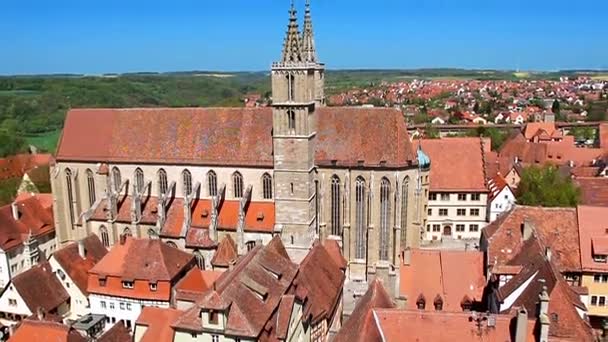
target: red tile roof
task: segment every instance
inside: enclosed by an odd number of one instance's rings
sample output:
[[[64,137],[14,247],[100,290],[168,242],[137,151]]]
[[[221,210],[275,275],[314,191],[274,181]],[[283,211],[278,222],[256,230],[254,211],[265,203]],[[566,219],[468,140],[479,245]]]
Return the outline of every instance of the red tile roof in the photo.
[[[85,342],[88,340],[82,336],[75,330],[61,323],[56,322],[33,320],[27,319],[22,321],[14,333],[9,339],[10,342],[24,342],[41,341],[64,342]]]
[[[430,191],[461,191],[488,192],[485,186],[484,163],[484,159],[482,149],[482,145],[479,138],[443,138],[441,139],[426,139],[422,140],[422,149],[429,156],[431,161],[430,182]]]
[[[584,177],[579,177],[574,180],[574,183],[578,185],[581,191],[581,199],[580,203],[585,205],[596,206],[608,206],[608,178],[595,177],[591,178]]]
[[[462,311],[461,302],[466,295],[472,301],[481,302],[484,288],[486,284],[483,261],[485,256],[480,252],[467,252],[414,249],[410,251],[410,260],[409,264],[402,265],[400,269],[400,295],[407,297],[408,309],[417,309],[416,299],[422,294],[427,300],[426,310],[434,310],[432,300],[438,296],[443,300],[443,311]],[[467,265],[467,272],[462,272],[461,265]]]
[[[93,266],[107,254],[107,250],[96,235],[93,234],[84,239],[85,254],[85,258],[82,258],[79,254],[77,242],[72,243],[57,251],[52,255],[67,274],[69,277],[86,296],[88,294],[87,290],[88,272]]]
[[[230,235],[226,235],[219,244],[217,249],[210,263],[215,267],[229,267],[238,257],[238,252],[236,244]]]
[[[527,123],[523,132],[524,136],[527,140],[530,140],[536,136],[545,135],[548,137],[551,137],[555,135],[557,130],[554,123],[535,122],[533,123]]]
[[[600,146],[601,148],[608,149],[608,123],[601,123],[599,126],[599,134],[598,134]]]
[[[15,220],[13,216],[11,204],[0,207],[0,248],[5,251],[21,245],[31,231],[32,236],[37,237],[54,233],[55,229],[52,211],[52,209],[48,204],[50,194],[39,194],[35,195],[25,195],[15,202],[17,206],[19,214],[19,219]]]
[[[70,299],[69,295],[65,290],[57,277],[52,271],[50,264],[46,262],[35,266],[28,270],[14,277],[11,281],[12,284],[23,300],[31,312],[35,313],[38,308],[42,308],[45,312],[51,312]],[[4,291],[9,288],[7,286]]]
[[[606,219],[608,216],[608,207],[579,206],[577,211],[579,228],[581,261],[583,271],[591,271],[608,272],[608,265],[604,263],[596,263],[593,259],[593,254],[603,254],[596,248],[601,246],[604,251],[604,255],[608,253],[605,249],[608,245],[608,239]]]
[[[456,313],[452,312],[384,309],[375,309],[376,324],[383,338],[375,341],[395,342],[407,342],[430,341],[437,342],[468,341],[494,341],[498,342],[509,341],[515,341],[515,332],[513,328],[516,323],[516,316],[508,314],[491,315],[495,326],[489,326],[487,319],[483,321],[484,314],[468,312]],[[536,341],[535,332],[535,320],[528,319],[527,324],[526,337],[525,341],[532,342]],[[477,319],[482,320],[479,325]]]
[[[254,338],[267,334],[266,327],[276,326],[276,322],[271,321],[282,299],[291,285],[297,273],[297,265],[291,262],[279,237],[274,237],[266,247],[257,246],[245,256],[230,270],[225,272],[216,280],[213,291],[208,291],[195,306],[184,313],[173,325],[175,329],[190,331],[201,331],[204,327],[201,321],[200,314],[201,310],[227,310],[226,334]]]
[[[140,338],[139,342],[150,342],[173,341],[174,332],[170,324],[178,318],[183,312],[175,309],[150,307],[144,307],[136,322],[136,326],[145,326],[147,329]]]
[[[132,342],[132,338],[130,330],[126,327],[124,321],[120,320],[113,325],[110,329],[103,333],[97,340],[97,342]]]
[[[300,264],[299,270],[294,282],[295,285],[294,292],[303,303],[304,301],[303,315],[306,319],[310,319],[314,324],[318,323],[321,319],[331,321],[341,297],[345,276],[340,263],[336,263],[325,246],[317,241],[311,250]]]
[[[20,154],[4,158],[0,158],[0,180],[3,180],[13,178],[22,178],[25,173],[38,166],[48,166],[52,160],[52,156],[49,154]]]
[[[494,222],[485,227],[482,232],[483,238],[488,240],[488,248],[487,261],[489,265],[506,264],[519,252],[524,244],[522,230],[525,222],[529,222],[533,228],[534,233],[544,245],[551,247],[554,260],[562,272],[571,271],[580,271],[580,254],[578,245],[571,242],[579,240],[576,208],[551,208],[516,206],[514,208],[500,217]]]
[[[68,112],[57,152],[57,161],[93,161],[213,165],[259,166],[272,167],[272,108],[141,108],[137,109],[73,109]],[[379,166],[383,160],[387,166],[406,166],[415,161],[415,152],[411,146],[402,113],[396,109],[380,108],[327,107],[318,109],[317,119],[316,154],[315,159],[319,165],[330,165],[334,159],[341,165],[357,165],[359,160],[364,160],[366,166]],[[136,129],[140,130],[138,134],[132,133]]]
[[[334,338],[333,342],[358,342],[381,341],[381,336],[374,318],[374,309],[391,308],[396,308],[390,295],[386,291],[382,285],[380,280],[376,279],[371,282],[365,295],[359,299],[355,308],[351,315]]]
[[[221,276],[222,272],[210,270],[202,270],[196,267],[190,270],[181,280],[179,280],[175,286],[175,299],[194,303],[197,299],[202,297],[202,294],[212,288],[215,281]]]
[[[158,199],[157,197],[150,197],[142,201],[142,215],[140,221],[143,224],[151,225],[156,224],[158,215],[157,211]],[[134,197],[130,196],[122,195],[117,202],[117,214],[116,221],[123,223],[132,223],[131,210],[133,198]],[[107,199],[103,199],[98,206],[97,206],[90,219],[98,221],[107,221],[108,209]]]
[[[501,174],[498,174],[492,178],[488,181],[488,188],[490,192],[489,200],[491,200],[498,196],[502,190],[508,186],[507,182]]]

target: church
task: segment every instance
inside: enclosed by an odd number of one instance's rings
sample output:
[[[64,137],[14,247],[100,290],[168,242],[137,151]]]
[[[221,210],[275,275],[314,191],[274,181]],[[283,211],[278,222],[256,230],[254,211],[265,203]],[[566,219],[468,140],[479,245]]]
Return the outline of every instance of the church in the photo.
[[[161,240],[178,248],[194,253],[201,267],[209,267],[214,252],[227,234],[232,237],[242,255],[257,244],[269,242],[274,236],[280,236],[294,261],[301,261],[316,239],[337,239],[349,264],[347,277],[351,280],[365,282],[379,276],[392,284],[398,283],[399,253],[406,247],[418,247],[426,222],[430,161],[410,140],[402,113],[392,108],[326,107],[324,93],[325,67],[317,57],[310,6],[307,1],[302,30],[292,3],[281,58],[271,66],[272,106],[263,108],[167,108],[73,109],[68,112],[51,174],[57,235],[61,244],[83,238],[94,232],[108,248],[118,242],[122,235]]]

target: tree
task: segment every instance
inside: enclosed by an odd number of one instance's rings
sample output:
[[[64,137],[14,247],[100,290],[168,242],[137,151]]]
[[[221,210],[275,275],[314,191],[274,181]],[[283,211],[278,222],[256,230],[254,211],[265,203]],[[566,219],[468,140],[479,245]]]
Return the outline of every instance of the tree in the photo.
[[[556,166],[547,166],[543,167],[531,166],[523,170],[520,182],[517,189],[517,203],[525,205],[551,207],[575,207],[578,203],[580,199],[580,190],[573,183],[571,179],[560,174]]]
[[[552,112],[557,115],[561,114],[560,113],[560,104],[558,100],[554,100],[553,104],[552,105]]]

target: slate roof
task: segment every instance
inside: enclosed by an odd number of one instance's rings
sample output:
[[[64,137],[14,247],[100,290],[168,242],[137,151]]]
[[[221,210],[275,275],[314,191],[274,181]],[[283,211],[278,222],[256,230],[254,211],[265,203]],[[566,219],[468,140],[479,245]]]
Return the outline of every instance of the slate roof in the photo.
[[[82,258],[79,254],[77,242],[72,243],[54,252],[52,257],[54,257],[59,264],[84,295],[88,295],[87,289],[88,275],[88,271],[107,254],[107,250],[95,234],[92,234],[84,239],[85,254],[85,258]]]
[[[170,108],[100,109],[72,109],[67,113],[63,134],[59,142],[57,161],[121,162],[171,164],[273,167],[272,146],[272,109],[265,107],[255,108]],[[415,152],[411,146],[402,113],[396,109],[380,108],[324,107],[317,110],[316,165],[332,165],[335,159],[337,165],[352,166],[363,160],[365,166],[380,166],[381,162],[386,162],[386,166],[407,166],[415,163]]]
[[[371,282],[365,295],[359,299],[354,310],[349,318],[345,321],[337,335],[332,342],[358,342],[381,341],[381,336],[374,318],[374,309],[391,308],[396,308],[390,295],[385,290],[380,280],[376,279]]]
[[[57,277],[52,271],[50,264],[46,262],[35,266],[30,269],[17,275],[11,280],[11,284],[19,294],[31,312],[35,313],[38,308],[42,308],[45,312],[52,312],[69,299],[69,295],[65,290]]]
[[[441,139],[425,139],[421,141],[422,150],[428,155],[431,161],[430,180],[430,191],[444,191],[451,192],[456,191],[479,192],[487,192],[485,184],[483,149],[480,138],[443,138]]]
[[[571,242],[579,240],[576,208],[549,208],[522,206],[518,205],[487,226],[482,231],[482,237],[488,240],[488,250],[487,261],[489,265],[498,265],[507,263],[518,254],[524,244],[522,230],[525,222],[529,222],[533,228],[535,234],[543,244],[551,248],[553,252],[553,257],[556,264],[562,272],[572,271],[577,273],[581,268],[578,244]]]

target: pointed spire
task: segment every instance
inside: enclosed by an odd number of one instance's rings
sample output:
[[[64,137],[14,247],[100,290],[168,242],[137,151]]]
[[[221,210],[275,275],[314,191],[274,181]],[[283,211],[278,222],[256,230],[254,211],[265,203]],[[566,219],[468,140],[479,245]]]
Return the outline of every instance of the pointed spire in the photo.
[[[300,62],[303,60],[302,56],[300,35],[299,28],[297,20],[297,12],[295,8],[294,0],[292,0],[291,3],[289,23],[283,49],[282,62]]]
[[[302,52],[304,57],[304,61],[316,63],[317,59],[314,39],[314,35],[311,15],[310,4],[310,0],[306,0],[306,4],[304,24],[302,38]]]

